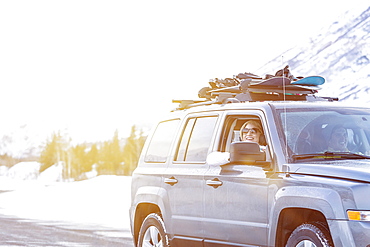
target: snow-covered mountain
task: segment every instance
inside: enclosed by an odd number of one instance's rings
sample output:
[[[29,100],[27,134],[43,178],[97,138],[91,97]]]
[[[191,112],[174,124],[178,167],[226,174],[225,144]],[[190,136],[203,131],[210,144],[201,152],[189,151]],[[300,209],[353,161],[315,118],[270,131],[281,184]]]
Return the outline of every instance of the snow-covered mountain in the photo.
[[[48,137],[48,133],[40,133],[35,126],[25,124],[20,126],[14,126],[11,128],[5,130],[1,128],[1,132],[5,134],[0,136],[0,155],[6,154],[14,158],[18,159],[36,157],[40,154],[41,147],[46,141]]]
[[[319,95],[326,96],[339,97],[339,100],[361,102],[365,103],[370,102],[369,92],[370,94],[370,6],[367,9],[355,10],[346,13],[328,27],[324,28],[316,37],[313,37],[304,44],[300,44],[277,57],[256,71],[258,75],[271,74],[289,64],[291,73],[295,76],[301,76],[320,75],[326,78],[326,82],[322,87]]]

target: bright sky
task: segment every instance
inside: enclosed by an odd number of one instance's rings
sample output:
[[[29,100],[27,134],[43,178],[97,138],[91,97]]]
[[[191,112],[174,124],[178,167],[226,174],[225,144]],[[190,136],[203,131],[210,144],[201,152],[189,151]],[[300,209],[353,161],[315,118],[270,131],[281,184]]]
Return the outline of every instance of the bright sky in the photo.
[[[198,90],[208,85],[209,79],[230,77],[241,72],[252,72],[280,54],[319,32],[319,30],[337,20],[339,16],[352,7],[365,9],[369,4],[362,0],[345,1],[331,0],[312,0],[308,1],[286,0],[243,0],[209,0],[172,1],[86,0],[40,0],[30,1],[1,0],[0,5],[0,74],[2,117],[0,133],[25,124],[32,127],[38,126],[40,132],[50,132],[62,129],[67,130],[73,139],[80,141],[94,141],[112,137],[115,129],[119,130],[122,136],[128,135],[133,124],[151,123],[177,106],[171,103],[171,99],[196,99]]]

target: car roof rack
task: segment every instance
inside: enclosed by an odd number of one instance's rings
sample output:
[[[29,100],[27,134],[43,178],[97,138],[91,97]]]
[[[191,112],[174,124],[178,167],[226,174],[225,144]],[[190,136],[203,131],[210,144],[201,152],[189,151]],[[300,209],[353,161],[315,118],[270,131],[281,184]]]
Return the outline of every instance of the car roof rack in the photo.
[[[173,100],[173,103],[179,103],[179,107],[175,110],[180,110],[203,105],[222,104],[244,102],[271,101],[338,101],[338,98],[328,97],[319,97],[315,95],[320,88],[319,86],[324,84],[325,80],[322,76],[295,77],[290,73],[288,65],[285,68],[276,72],[275,75],[267,75],[263,78],[251,73],[241,73],[233,78],[220,79],[216,78],[209,82],[210,87],[203,87],[198,93],[198,97],[203,100]]]

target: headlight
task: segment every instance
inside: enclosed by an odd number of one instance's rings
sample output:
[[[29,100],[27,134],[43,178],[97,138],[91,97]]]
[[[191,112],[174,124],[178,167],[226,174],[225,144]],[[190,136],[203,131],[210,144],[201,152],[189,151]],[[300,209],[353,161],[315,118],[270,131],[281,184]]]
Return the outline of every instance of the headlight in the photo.
[[[370,221],[370,211],[361,211],[349,210],[348,209],[347,214],[349,220],[364,221]]]

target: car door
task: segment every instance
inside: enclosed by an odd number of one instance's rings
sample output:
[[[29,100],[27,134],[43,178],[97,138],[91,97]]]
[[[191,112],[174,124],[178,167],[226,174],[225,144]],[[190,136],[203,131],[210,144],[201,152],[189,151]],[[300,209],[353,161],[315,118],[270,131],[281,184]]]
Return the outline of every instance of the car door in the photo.
[[[268,210],[268,190],[269,180],[266,176],[265,170],[261,166],[253,165],[234,165],[232,166],[211,166],[205,175],[204,203],[205,207],[204,212],[204,218],[205,246],[239,246],[243,244],[250,246],[267,246]],[[233,115],[226,118],[222,133],[220,151],[228,151],[228,144],[224,141],[238,140],[234,137],[239,131],[240,125],[247,120],[254,119],[261,121],[261,117],[257,115]],[[266,129],[264,127],[266,136]]]
[[[188,118],[183,128],[182,134],[174,154],[174,161],[169,166],[164,175],[164,187],[168,194],[168,198],[171,212],[171,231],[175,234],[173,242],[176,246],[203,246],[203,241],[202,221],[204,214],[203,199],[204,191],[204,175],[208,167],[205,162],[210,149],[210,146],[213,141],[218,115],[201,115],[197,114]]]

